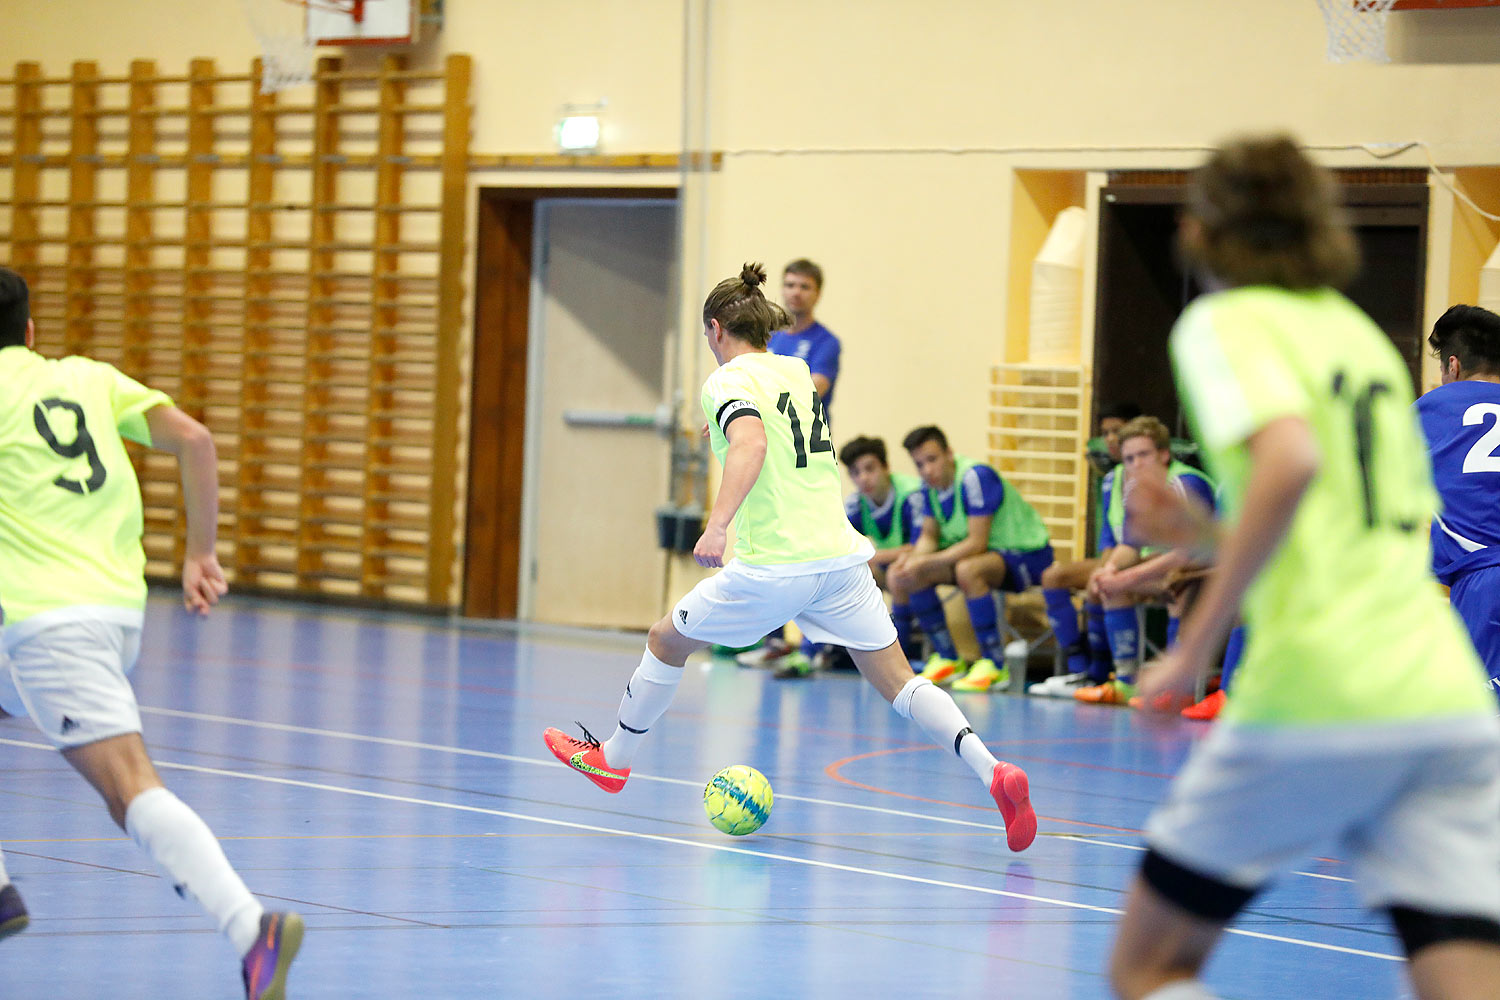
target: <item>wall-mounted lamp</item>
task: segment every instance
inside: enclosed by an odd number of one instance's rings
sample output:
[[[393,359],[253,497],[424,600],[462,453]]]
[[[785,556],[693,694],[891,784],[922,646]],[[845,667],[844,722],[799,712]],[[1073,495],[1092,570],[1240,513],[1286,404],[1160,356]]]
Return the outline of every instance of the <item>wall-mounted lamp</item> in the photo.
[[[573,104],[564,105],[562,115],[555,128],[555,142],[561,152],[572,154],[590,154],[598,152],[601,140],[601,114],[607,105],[605,101],[587,105]]]

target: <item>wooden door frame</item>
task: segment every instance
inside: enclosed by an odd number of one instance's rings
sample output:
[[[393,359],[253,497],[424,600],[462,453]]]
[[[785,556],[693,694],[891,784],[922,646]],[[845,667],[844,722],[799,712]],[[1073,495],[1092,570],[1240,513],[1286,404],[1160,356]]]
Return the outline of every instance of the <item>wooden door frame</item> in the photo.
[[[539,200],[570,199],[678,200],[679,188],[674,187],[483,187],[478,190],[469,452],[465,526],[463,615],[482,618],[515,618],[518,609],[527,400],[526,396],[535,206]]]

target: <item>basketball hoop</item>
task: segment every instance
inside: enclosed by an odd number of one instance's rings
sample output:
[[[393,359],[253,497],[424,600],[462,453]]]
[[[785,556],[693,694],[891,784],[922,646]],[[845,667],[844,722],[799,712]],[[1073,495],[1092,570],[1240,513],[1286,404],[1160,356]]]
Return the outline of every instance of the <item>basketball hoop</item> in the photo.
[[[261,93],[270,94],[312,82],[315,69],[317,45],[309,40],[306,22],[310,11],[333,13],[346,17],[356,25],[364,23],[366,0],[240,0],[248,21],[262,51]]]
[[[1390,62],[1386,48],[1386,25],[1388,14],[1398,0],[1318,0],[1327,31],[1327,60],[1336,63],[1357,61],[1378,62]]]

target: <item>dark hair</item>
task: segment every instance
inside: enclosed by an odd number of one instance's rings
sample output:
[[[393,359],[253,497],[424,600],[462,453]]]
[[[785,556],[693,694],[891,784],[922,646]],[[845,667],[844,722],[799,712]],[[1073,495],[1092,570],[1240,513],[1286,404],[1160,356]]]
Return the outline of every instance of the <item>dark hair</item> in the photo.
[[[726,279],[718,283],[705,300],[703,311],[703,321],[706,327],[710,320],[717,320],[726,332],[756,348],[765,349],[771,332],[789,326],[791,320],[780,306],[766,299],[760,288],[766,280],[766,273],[762,264],[745,263],[738,277]]]
[[[949,450],[949,443],[944,433],[936,425],[924,425],[916,428],[909,432],[903,440],[903,447],[909,452],[930,441],[936,442],[944,451]]]
[[[872,455],[885,467],[889,466],[885,442],[880,438],[860,436],[849,441],[841,448],[838,454],[838,460],[847,467],[851,468],[859,459],[868,455]]]
[[[1122,444],[1128,439],[1136,437],[1144,437],[1149,438],[1158,451],[1169,451],[1171,443],[1170,432],[1164,423],[1154,416],[1139,416],[1128,421],[1118,432],[1118,437]]]
[[[822,269],[814,262],[805,258],[799,258],[787,264],[782,275],[795,274],[810,278],[820,291],[824,281]]]
[[[15,346],[25,346],[27,324],[30,317],[29,308],[29,290],[26,282],[19,274],[6,268],[0,267],[0,348]]]
[[[1128,422],[1144,414],[1142,408],[1134,402],[1122,401],[1103,407],[1097,416],[1097,420],[1101,422],[1106,419],[1117,419],[1123,422]]]
[[[1289,135],[1243,137],[1225,144],[1194,174],[1186,210],[1202,227],[1197,237],[1178,240],[1184,259],[1234,286],[1265,284],[1291,289],[1344,286],[1359,268],[1358,248],[1337,200],[1335,183],[1327,172],[1313,163]]]
[[[1437,320],[1428,339],[1428,344],[1445,366],[1449,357],[1457,357],[1462,371],[1471,374],[1500,375],[1500,315],[1480,307],[1467,305],[1453,305]]]

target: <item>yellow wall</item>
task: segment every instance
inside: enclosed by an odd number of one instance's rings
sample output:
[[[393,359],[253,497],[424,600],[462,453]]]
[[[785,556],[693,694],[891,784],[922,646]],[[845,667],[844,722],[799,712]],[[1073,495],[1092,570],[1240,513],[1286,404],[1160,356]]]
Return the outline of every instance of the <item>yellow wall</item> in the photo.
[[[708,105],[708,146],[725,151],[723,168],[705,184],[706,210],[689,212],[683,315],[690,318],[706,286],[752,258],[776,268],[792,257],[808,255],[825,266],[828,282],[819,316],[845,340],[845,358],[834,413],[839,436],[875,432],[893,440],[918,422],[940,422],[962,451],[984,452],[989,364],[1004,359],[1016,289],[1009,282],[1015,171],[1191,166],[1211,143],[1235,131],[1283,126],[1314,146],[1338,147],[1424,138],[1444,168],[1500,164],[1500,134],[1490,127],[1500,68],[1494,61],[1442,62],[1441,20],[1401,21],[1403,63],[1330,66],[1319,12],[1311,0],[1259,0],[1255,3],[963,0],[924,5],[904,0],[689,0],[709,13],[706,92],[682,95],[684,28],[681,0],[449,0],[447,27],[413,53],[418,65],[434,65],[449,50],[475,57],[474,150],[481,153],[545,152],[561,104],[606,99],[606,152],[673,152],[681,148],[684,107],[695,116]],[[133,58],[155,58],[164,70],[205,55],[227,67],[245,64],[257,52],[236,0],[7,0],[0,68],[29,58],[60,75],[73,59],[94,59],[117,71]],[[675,181],[675,174],[541,172],[477,174],[472,184],[653,184]],[[687,384],[706,370],[706,356],[690,324],[683,337]],[[1359,149],[1330,148],[1318,154],[1330,165],[1371,166],[1377,160]],[[1462,12],[1467,35],[1500,29],[1500,11]],[[1500,191],[1476,182],[1474,194],[1499,209]],[[1426,166],[1426,157],[1414,149],[1385,163]]]

